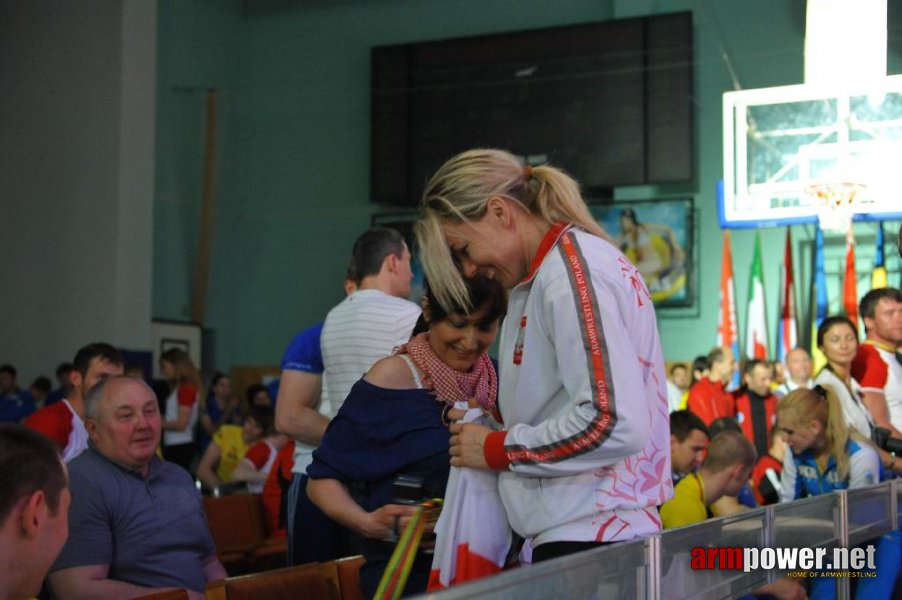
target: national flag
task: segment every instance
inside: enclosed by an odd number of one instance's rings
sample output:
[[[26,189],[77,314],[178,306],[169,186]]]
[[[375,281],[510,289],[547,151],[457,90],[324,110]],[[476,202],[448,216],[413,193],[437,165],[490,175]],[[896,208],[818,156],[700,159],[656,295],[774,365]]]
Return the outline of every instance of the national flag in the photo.
[[[877,230],[875,258],[871,281],[871,289],[878,289],[888,287],[888,278],[885,264],[884,243],[884,237],[883,222],[879,220]]]
[[[814,373],[818,372],[826,363],[826,358],[817,346],[817,330],[821,323],[827,317],[828,303],[824,265],[824,243],[823,232],[816,223],[815,228],[815,245],[813,279],[811,290],[811,300],[809,305],[811,316],[810,351],[812,357]]]
[[[746,357],[750,359],[768,360],[768,347],[763,272],[760,244],[760,234],[756,232],[753,261],[750,274],[746,324]]]
[[[783,275],[780,293],[780,314],[777,338],[777,360],[784,364],[787,353],[798,345],[798,334],[794,285],[794,276],[791,245],[791,231],[787,226],[786,234],[783,267]]]
[[[716,342],[717,347],[730,347],[733,351],[735,357],[739,358],[739,341],[735,299],[732,263],[730,245],[730,233],[727,229],[723,235],[722,267]],[[737,369],[731,387],[735,389],[739,387],[739,374]]]
[[[855,325],[857,331],[858,325],[858,300],[855,261],[855,247],[854,234],[851,226],[846,234],[846,247],[845,266],[843,288],[843,305],[846,311],[846,315]]]
[[[503,569],[513,540],[512,533],[498,489],[498,472],[486,469],[475,469],[451,466],[446,488],[444,505],[434,529],[436,540],[427,591],[433,592],[469,581],[496,574]],[[455,402],[455,408],[467,410],[460,422],[488,423],[480,408],[468,408],[467,402]]]

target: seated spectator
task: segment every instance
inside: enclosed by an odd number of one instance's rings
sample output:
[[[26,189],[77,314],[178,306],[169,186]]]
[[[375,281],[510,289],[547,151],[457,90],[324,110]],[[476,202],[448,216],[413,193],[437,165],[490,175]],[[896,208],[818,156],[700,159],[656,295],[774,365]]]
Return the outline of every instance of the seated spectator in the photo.
[[[830,386],[815,385],[814,389],[798,388],[783,398],[778,408],[778,427],[785,433],[790,451],[785,453],[781,483],[781,503],[834,491],[864,487],[877,483],[881,477],[880,459],[870,441],[854,428],[848,426],[837,392]],[[877,568],[872,577],[862,578],[856,591],[856,598],[889,598],[900,568],[898,532],[893,532],[880,538],[877,543],[876,560]],[[834,585],[832,578],[817,578],[812,581],[812,592],[821,597],[833,597]]]
[[[36,411],[34,400],[28,392],[20,389],[16,383],[17,371],[11,364],[0,365],[0,422],[18,423]]]
[[[272,409],[262,406],[252,407],[251,415],[263,431],[263,437],[250,446],[243,459],[235,468],[231,476],[231,481],[243,481],[247,483],[248,491],[252,493],[262,493],[265,482],[275,462],[280,449],[285,445],[289,438],[276,432],[274,426],[274,415]]]
[[[835,490],[863,487],[877,483],[880,478],[880,466],[878,456],[870,441],[846,423],[838,397],[832,387],[816,385],[814,389],[799,388],[790,393],[782,400],[778,409],[778,426],[784,433],[791,451],[785,454],[783,465],[781,501],[785,502],[804,497],[817,495]]]
[[[668,402],[670,413],[685,408],[685,403],[684,399],[689,387],[689,373],[685,364],[681,363],[676,363],[671,366],[667,382]]]
[[[671,434],[670,439],[672,476],[675,484],[688,474],[696,471],[703,461],[705,450],[709,442],[708,429],[699,417],[687,410],[683,410],[670,413],[670,426]]]
[[[733,431],[724,431],[714,436],[708,446],[706,458],[698,471],[690,474],[678,483],[674,492],[674,497],[663,504],[660,511],[663,525],[666,530],[702,521],[713,516],[710,506],[725,495],[736,495],[749,478],[757,457],[753,446],[741,433]]]
[[[708,376],[710,369],[710,364],[707,355],[698,355],[693,361],[691,367],[691,381],[689,386],[690,390],[692,386],[700,380]]]
[[[213,490],[222,484],[240,480],[235,478],[235,471],[244,459],[249,449],[266,435],[271,434],[273,425],[273,410],[264,406],[252,406],[241,426],[233,425],[224,425],[219,428],[201,459],[197,469],[197,477],[208,489]]]
[[[447,309],[439,304],[427,285],[422,317],[430,329],[413,337],[396,355],[380,360],[354,386],[329,425],[308,469],[307,495],[329,517],[364,536],[364,564],[359,574],[364,597],[372,597],[394,550],[394,541],[415,511],[415,506],[392,503],[397,494],[394,484],[399,475],[419,478],[422,487],[416,491],[419,498],[443,497],[450,471],[449,430],[443,419],[444,405],[468,400],[490,411],[496,407],[497,374],[486,352],[494,340],[506,306],[505,292],[497,282],[482,278],[470,280],[467,285],[473,308],[470,312],[456,305]],[[421,551],[415,557],[406,592],[412,594],[425,591],[432,564],[432,556]],[[355,498],[348,489],[355,485],[364,488]]]
[[[744,512],[757,506],[751,485],[748,481],[736,495],[724,495],[711,506],[713,514],[719,517]],[[709,435],[712,439],[721,432],[730,431],[742,433],[742,429],[734,417],[722,417],[712,422],[708,428]]]
[[[786,372],[784,366],[784,364],[778,361],[767,361],[771,371],[770,393],[774,393],[780,386],[785,384],[786,378]]]
[[[244,418],[244,411],[240,401],[232,393],[231,378],[226,374],[218,372],[213,375],[208,393],[200,419],[201,432],[198,439],[201,455],[205,452],[213,436],[219,427],[224,424],[235,425],[242,425]]]
[[[780,501],[781,483],[781,477],[786,449],[786,444],[783,432],[776,427],[772,435],[772,444],[767,453],[759,458],[752,473],[752,488],[758,505],[776,504]]]
[[[743,433],[754,445],[759,456],[764,456],[771,444],[771,432],[776,421],[776,408],[778,400],[776,396],[771,393],[772,369],[768,362],[760,360],[750,360],[745,363],[742,377],[743,387],[733,393],[737,421]]]
[[[71,497],[67,487],[66,470],[56,449],[49,439],[18,425],[4,424],[0,426],[0,600],[15,600],[35,597],[41,589],[42,582],[66,540],[68,533],[68,513]]]
[[[278,538],[287,537],[286,499],[293,475],[295,441],[289,439],[288,443],[279,451],[264,484],[262,492],[262,500],[264,515],[264,521],[267,537]]]
[[[709,370],[706,376],[700,379],[690,388],[687,400],[687,408],[702,419],[708,426],[717,418],[735,416],[735,405],[733,397],[725,388],[732,380],[736,367],[736,362],[732,349],[728,347],[713,348],[708,355]]]
[[[266,386],[260,383],[253,384],[246,389],[246,396],[247,406],[261,406],[272,407],[272,399]]]
[[[46,405],[46,401],[52,389],[52,384],[49,378],[45,376],[39,376],[33,381],[29,387],[29,392],[33,399],[36,410],[39,410]]]
[[[99,342],[86,345],[78,350],[74,359],[74,367],[69,371],[70,383],[68,396],[58,403],[45,407],[31,415],[23,424],[43,434],[56,442],[66,463],[70,462],[85,450],[88,444],[88,434],[84,424],[86,409],[84,398],[87,392],[103,379],[122,374],[122,355],[120,351],[109,344]]]
[[[69,465],[73,501],[69,513],[70,537],[52,568],[49,581],[55,596],[69,600],[136,597],[165,589],[184,588],[191,598],[203,598],[206,583],[227,577],[217,557],[199,494],[189,474],[179,467],[159,459],[155,452],[160,440],[161,418],[157,400],[152,390],[143,382],[120,376],[102,381],[87,393],[87,425],[91,446]]]
[[[125,365],[123,374],[128,377],[129,377],[143,381],[147,380],[145,369],[143,365],[138,363],[129,363]]]
[[[45,407],[50,406],[68,397],[72,389],[69,375],[73,369],[72,363],[64,362],[58,365],[55,374],[59,387],[51,392],[45,402]]]
[[[739,431],[727,430],[713,436],[709,445],[706,458],[699,471],[688,476],[678,483],[673,497],[662,505],[660,512],[664,528],[669,529],[701,522],[714,516],[709,506],[725,495],[736,495],[748,479],[756,460],[756,451],[750,441]],[[749,598],[782,598],[802,600],[807,597],[804,587],[794,580],[784,577],[753,591]]]
[[[813,364],[810,356],[807,350],[801,347],[797,347],[789,351],[786,355],[785,359],[787,376],[782,384],[777,387],[774,393],[780,399],[790,392],[800,387],[811,388],[816,384],[812,378],[813,372]]]

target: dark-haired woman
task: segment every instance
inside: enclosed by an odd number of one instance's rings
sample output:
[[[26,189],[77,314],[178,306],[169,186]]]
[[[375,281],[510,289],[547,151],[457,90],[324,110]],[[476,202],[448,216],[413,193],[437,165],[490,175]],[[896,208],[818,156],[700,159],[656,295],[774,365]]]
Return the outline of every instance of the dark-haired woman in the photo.
[[[239,400],[233,396],[230,377],[224,373],[218,372],[212,378],[209,390],[200,419],[200,434],[198,440],[201,457],[205,451],[217,429],[223,424],[242,425],[244,414]]]
[[[827,364],[820,370],[815,378],[815,383],[831,388],[835,392],[847,425],[866,438],[871,439],[874,420],[863,401],[863,395],[860,385],[851,374],[852,362],[857,353],[859,343],[857,329],[850,319],[844,316],[830,316],[824,319],[818,329],[816,338],[818,346],[827,360]],[[882,449],[878,448],[879,457],[885,469],[896,472],[902,472],[902,458],[897,458]]]
[[[424,299],[422,318],[428,325],[428,331],[415,335],[392,356],[379,361],[354,386],[329,426],[308,470],[307,494],[331,518],[364,536],[364,564],[360,572],[363,595],[372,598],[395,544],[389,541],[405,527],[415,507],[392,502],[396,495],[395,482],[401,475],[408,481],[422,483],[418,493],[423,499],[443,496],[449,473],[449,430],[443,415],[446,406],[473,398],[488,412],[496,407],[497,378],[495,369],[486,352],[494,340],[507,303],[503,289],[490,279],[478,278],[466,284],[472,310],[454,304],[446,309],[428,289]],[[406,594],[425,592],[431,566],[431,555],[419,552],[405,590]],[[349,486],[360,492],[352,497]]]

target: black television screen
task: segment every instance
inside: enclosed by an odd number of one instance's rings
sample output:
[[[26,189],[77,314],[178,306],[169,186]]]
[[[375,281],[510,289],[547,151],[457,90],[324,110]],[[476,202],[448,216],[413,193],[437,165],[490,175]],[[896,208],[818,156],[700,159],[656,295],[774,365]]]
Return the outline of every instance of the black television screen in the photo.
[[[590,192],[608,192],[614,186],[691,181],[694,175],[692,129],[692,29],[691,12],[671,14],[449,40],[373,48],[372,56],[371,199],[376,202],[406,205],[417,203],[427,178],[450,156],[472,147],[497,147],[507,149],[535,164],[550,162],[567,170]]]

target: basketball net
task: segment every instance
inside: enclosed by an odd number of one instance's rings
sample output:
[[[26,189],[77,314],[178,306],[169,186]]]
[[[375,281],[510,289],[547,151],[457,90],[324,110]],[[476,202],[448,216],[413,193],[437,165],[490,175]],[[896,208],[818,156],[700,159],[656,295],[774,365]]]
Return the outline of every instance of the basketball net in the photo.
[[[860,183],[844,182],[827,182],[825,183],[815,183],[807,186],[806,191],[807,195],[812,198],[814,207],[817,213],[820,228],[825,231],[848,233],[851,227],[857,196],[865,190],[866,186]]]

